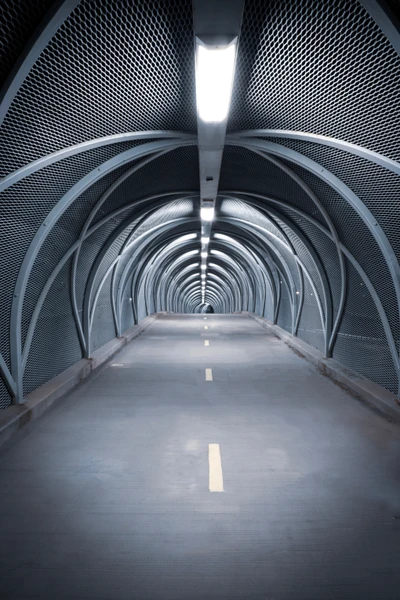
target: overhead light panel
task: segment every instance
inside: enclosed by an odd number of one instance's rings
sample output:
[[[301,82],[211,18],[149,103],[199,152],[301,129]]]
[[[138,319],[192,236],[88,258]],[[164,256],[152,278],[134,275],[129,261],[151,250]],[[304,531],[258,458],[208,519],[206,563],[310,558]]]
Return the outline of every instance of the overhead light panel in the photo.
[[[210,239],[209,237],[201,237],[201,244],[204,244],[205,245],[209,243]]]
[[[214,216],[214,207],[202,206],[200,212],[201,219],[204,221],[210,222],[213,220]]]
[[[235,65],[237,42],[237,36],[229,45],[207,45],[198,38],[196,38],[196,92],[198,116],[202,121],[219,123],[227,119],[230,105]]]
[[[205,265],[201,265],[201,270],[206,270],[207,266]]]
[[[208,254],[207,252],[201,252],[201,257],[203,258],[207,258]]]

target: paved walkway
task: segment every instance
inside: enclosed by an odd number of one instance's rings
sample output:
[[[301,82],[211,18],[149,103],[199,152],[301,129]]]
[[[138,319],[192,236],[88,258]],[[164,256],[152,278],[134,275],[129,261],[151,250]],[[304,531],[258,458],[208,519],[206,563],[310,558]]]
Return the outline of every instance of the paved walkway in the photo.
[[[209,315],[169,316],[161,318],[97,374],[36,423],[32,423],[0,457],[0,599],[76,600],[301,600],[400,600],[400,428],[347,394],[249,317]]]

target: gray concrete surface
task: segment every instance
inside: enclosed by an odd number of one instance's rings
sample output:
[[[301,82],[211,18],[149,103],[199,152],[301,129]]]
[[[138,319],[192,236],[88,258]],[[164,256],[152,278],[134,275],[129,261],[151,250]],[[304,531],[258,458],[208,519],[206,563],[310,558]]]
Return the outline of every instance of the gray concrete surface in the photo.
[[[246,315],[255,320],[270,331],[274,335],[281,339],[293,349],[315,365],[326,375],[332,379],[337,383],[389,417],[391,419],[400,423],[400,405],[397,396],[394,394],[372,381],[353,371],[331,358],[325,358],[323,353],[270,321],[254,313],[244,311],[240,314]]]
[[[42,416],[56,402],[85,379],[90,376],[92,372],[101,366],[128,343],[143,333],[162,313],[149,315],[119,337],[111,340],[93,353],[91,359],[83,359],[64,371],[29,394],[24,399],[24,403],[11,405],[0,411],[0,447],[9,440],[28,423]]]
[[[244,316],[197,315],[180,317],[165,314],[145,332],[40,419],[26,426],[3,450],[0,459],[0,599],[5,600],[43,599],[150,600],[293,600],[400,600],[400,427],[352,397],[254,321]],[[225,492],[209,492],[208,446],[211,442],[220,444]],[[213,381],[205,382],[205,368],[213,368]]]

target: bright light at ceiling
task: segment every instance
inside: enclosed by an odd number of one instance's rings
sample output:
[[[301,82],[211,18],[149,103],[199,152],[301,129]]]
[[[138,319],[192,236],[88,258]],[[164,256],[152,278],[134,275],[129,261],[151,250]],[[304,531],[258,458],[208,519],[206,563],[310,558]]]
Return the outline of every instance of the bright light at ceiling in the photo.
[[[232,43],[224,47],[210,46],[206,46],[197,38],[196,83],[196,87],[197,107],[199,118],[205,122],[222,122],[227,118],[230,104],[234,72],[237,41],[237,37]]]
[[[201,265],[201,269],[204,270],[206,270],[207,266],[205,265]]]
[[[214,208],[212,207],[201,207],[200,214],[202,220],[205,221],[210,222],[213,220],[214,216]]]
[[[201,252],[201,258],[207,258],[208,254],[207,252]]]
[[[205,245],[209,243],[210,238],[208,237],[202,237],[201,240],[201,244],[204,244]]]

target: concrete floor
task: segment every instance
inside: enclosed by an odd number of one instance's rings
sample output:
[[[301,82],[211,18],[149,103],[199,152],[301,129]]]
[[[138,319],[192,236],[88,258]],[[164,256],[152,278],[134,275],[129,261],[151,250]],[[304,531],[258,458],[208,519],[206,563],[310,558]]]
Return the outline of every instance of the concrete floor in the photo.
[[[150,329],[110,361],[124,366],[107,366],[36,423],[29,425],[0,457],[0,598],[4,600],[42,599],[151,600],[249,600],[400,599],[400,428],[340,389],[254,321],[244,316],[197,315],[180,317],[169,315],[158,319]],[[211,442],[220,445],[225,492],[209,492],[208,446]],[[205,382],[205,368],[212,368],[213,381]]]

